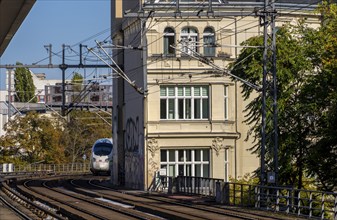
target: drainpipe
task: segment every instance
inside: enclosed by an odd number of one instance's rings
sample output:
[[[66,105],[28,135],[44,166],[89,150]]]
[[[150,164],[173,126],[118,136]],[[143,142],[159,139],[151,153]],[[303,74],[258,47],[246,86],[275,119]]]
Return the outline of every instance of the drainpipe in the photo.
[[[237,81],[235,81],[235,116],[235,125],[236,133],[239,135],[238,138],[236,138],[234,142],[234,146],[235,164],[235,181],[237,178],[237,140],[241,138],[241,134],[238,130],[238,117],[237,106],[238,102],[237,87]],[[235,25],[235,45],[239,44],[238,43],[237,36],[237,19],[238,18],[234,17]],[[238,54],[238,50],[236,46],[235,48],[235,59],[237,59]]]
[[[142,51],[143,67],[143,111],[144,140],[143,142],[144,146],[143,151],[145,161],[144,162],[144,175],[145,175],[144,179],[145,183],[143,187],[144,187],[145,191],[148,187],[148,165],[149,167],[148,160],[149,159],[147,147],[148,137],[147,139],[148,131],[148,114],[147,83],[147,41],[146,32],[147,34],[146,27],[146,23],[147,19],[141,19],[141,27],[142,31],[141,40]]]
[[[234,165],[234,174],[236,180],[237,178],[237,140],[241,138],[241,134],[238,130],[238,119],[237,106],[238,100],[237,102],[238,97],[237,92],[237,81],[233,81],[235,82],[235,131],[237,135],[238,133],[238,138],[235,139],[234,144]],[[228,19],[232,19],[234,20],[235,44],[236,46],[237,44],[238,40],[237,39],[237,18],[235,17],[222,17]],[[238,51],[237,47],[235,47],[235,59],[236,59],[238,55]]]
[[[238,114],[237,109],[238,109],[237,105],[238,103],[237,86],[237,81],[235,81],[235,127],[236,131],[235,131],[238,136],[235,140],[234,143],[234,148],[235,164],[235,181],[237,178],[237,140],[241,138],[241,134],[238,130]]]

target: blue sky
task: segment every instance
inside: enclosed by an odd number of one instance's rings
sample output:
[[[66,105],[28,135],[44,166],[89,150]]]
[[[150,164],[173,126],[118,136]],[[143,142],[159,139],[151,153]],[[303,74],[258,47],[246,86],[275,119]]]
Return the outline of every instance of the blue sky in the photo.
[[[109,39],[110,34],[110,0],[37,0],[32,9],[16,33],[9,45],[0,59],[0,65],[10,64],[14,64],[18,61],[24,64],[30,64],[42,61],[37,64],[49,64],[48,53],[44,45],[52,44],[52,51],[55,53],[62,51],[62,44],[73,46],[73,50],[79,51],[79,46],[74,46],[80,43],[93,47],[96,45],[95,40],[100,41]],[[47,79],[61,79],[61,69],[32,69],[33,72],[39,73],[43,72],[47,74]],[[69,59],[66,63],[78,64],[78,62],[72,60],[78,59],[74,53],[67,49],[67,55]],[[0,84],[2,89],[4,89],[5,69],[0,68],[0,72],[1,80]],[[53,64],[61,64],[62,60],[58,56],[53,56],[52,61]],[[83,74],[83,70],[77,70],[67,69],[66,76],[75,71]],[[107,71],[105,70],[96,70],[99,71]]]

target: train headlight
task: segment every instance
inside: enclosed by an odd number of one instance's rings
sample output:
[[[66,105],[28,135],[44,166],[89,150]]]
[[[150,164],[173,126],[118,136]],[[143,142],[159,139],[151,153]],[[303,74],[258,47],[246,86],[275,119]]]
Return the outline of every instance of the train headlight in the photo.
[[[93,157],[93,162],[96,162],[96,158]]]
[[[108,157],[106,160],[105,158],[105,162],[109,162],[109,161]]]

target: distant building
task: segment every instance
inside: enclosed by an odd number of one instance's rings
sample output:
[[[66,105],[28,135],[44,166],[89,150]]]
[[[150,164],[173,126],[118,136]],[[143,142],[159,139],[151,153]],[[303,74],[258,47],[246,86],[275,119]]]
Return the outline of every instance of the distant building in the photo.
[[[36,88],[36,89],[35,93],[38,101],[36,102],[41,103],[45,103],[45,97],[46,93],[45,90],[47,86],[50,86],[55,85],[62,82],[62,80],[47,80],[46,77],[45,73],[36,73],[34,74],[31,70],[32,79],[33,77],[33,82]]]
[[[30,70],[31,75],[33,80],[33,83],[35,87],[35,89],[34,93],[37,98],[37,102],[40,103],[45,103],[45,86],[55,85],[62,82],[62,80],[50,80],[46,79],[45,73],[39,73],[35,74]],[[5,99],[4,100],[8,101],[8,95],[10,92],[11,96],[10,102],[14,102],[16,93],[15,92],[15,87],[14,83],[15,75],[15,70],[9,70],[12,72],[6,71],[6,88],[7,94]],[[11,88],[9,91],[9,84]]]
[[[93,82],[86,85],[75,85],[71,83],[65,83],[65,101],[66,107],[71,106],[71,107],[86,108],[96,107],[99,108],[112,108],[112,85],[101,85],[96,82]],[[57,83],[54,85],[45,85],[45,104],[49,106],[56,106],[60,107],[62,104],[62,91],[63,87],[62,83]]]
[[[30,70],[35,88],[35,95],[37,98],[37,103],[25,102],[14,102],[15,94],[16,96],[14,81],[16,71],[12,70],[6,73],[6,91],[0,91],[0,136],[4,134],[3,126],[8,122],[8,117],[17,114],[24,114],[29,111],[36,111],[42,113],[47,113],[51,111],[60,111],[63,103],[62,102],[62,80],[50,80],[46,79],[46,75],[43,73],[39,73],[35,74]],[[97,83],[92,82],[87,85],[74,85],[70,82],[66,80],[65,89],[65,108],[68,110],[73,108],[88,109],[97,108],[112,109],[112,85],[100,85]],[[11,98],[8,100],[9,94]],[[10,115],[9,113],[10,108]]]

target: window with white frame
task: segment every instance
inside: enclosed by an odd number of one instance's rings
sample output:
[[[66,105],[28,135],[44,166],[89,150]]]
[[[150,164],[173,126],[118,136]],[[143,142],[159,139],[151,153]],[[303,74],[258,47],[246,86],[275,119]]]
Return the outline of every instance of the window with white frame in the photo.
[[[166,169],[167,176],[175,177],[179,175],[186,176],[205,177],[210,178],[210,149],[169,149],[167,150],[160,150],[161,158],[160,163],[161,169]]]
[[[185,27],[187,28],[183,28],[180,35],[181,40],[182,52],[183,52],[182,55],[187,54],[193,54],[193,51],[197,52],[197,44],[196,46],[198,39],[198,33],[196,29],[189,27]]]
[[[208,86],[160,86],[160,119],[185,120],[190,120],[209,119],[209,90]]]
[[[204,51],[204,55],[207,56],[215,56],[215,36],[213,28],[209,27],[206,27],[203,34]]]
[[[173,28],[167,27],[164,31],[164,49],[163,54],[167,56],[170,55],[174,55],[175,53],[175,49],[170,46],[175,44],[175,33]]]
[[[228,118],[228,86],[225,85],[224,88],[224,119],[227,120]]]

